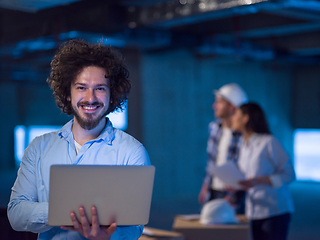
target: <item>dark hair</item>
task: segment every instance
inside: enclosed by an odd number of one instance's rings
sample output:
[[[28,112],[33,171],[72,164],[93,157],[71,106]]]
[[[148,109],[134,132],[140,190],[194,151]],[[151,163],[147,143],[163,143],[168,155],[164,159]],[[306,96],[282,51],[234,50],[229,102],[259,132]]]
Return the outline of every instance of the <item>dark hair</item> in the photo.
[[[250,102],[251,103],[244,104],[240,106],[240,110],[241,110],[243,114],[247,114],[249,117],[249,119],[246,125],[246,128],[252,130],[253,132],[265,134],[270,134],[270,132],[267,121],[265,117],[265,115],[262,109],[258,104]]]
[[[63,112],[69,115],[73,114],[71,103],[68,99],[71,94],[71,84],[82,70],[86,67],[93,66],[100,67],[106,70],[107,76],[110,80],[110,102],[107,114],[118,109],[122,109],[124,104],[126,101],[131,88],[131,83],[129,79],[128,81],[129,73],[123,64],[123,59],[121,55],[113,49],[100,43],[101,44],[93,44],[87,43],[81,40],[69,40],[61,46],[51,62],[51,71],[50,76],[46,81],[53,90],[53,94],[56,101],[57,106],[62,109]]]

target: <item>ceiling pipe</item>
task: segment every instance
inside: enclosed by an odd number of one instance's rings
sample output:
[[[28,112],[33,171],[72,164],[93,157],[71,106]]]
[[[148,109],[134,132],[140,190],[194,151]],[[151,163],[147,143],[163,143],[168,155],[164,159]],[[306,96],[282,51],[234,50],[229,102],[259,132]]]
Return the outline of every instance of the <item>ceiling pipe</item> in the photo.
[[[137,26],[148,26],[159,27],[168,29],[185,25],[198,23],[210,20],[219,19],[236,15],[242,15],[251,14],[259,12],[271,12],[288,10],[296,10],[309,11],[304,16],[308,17],[312,16],[315,20],[319,20],[320,16],[320,2],[313,0],[195,0],[191,1],[185,0],[180,0],[179,2],[160,4],[153,6],[148,6],[131,9],[128,13],[129,21]],[[300,14],[303,16],[303,12]]]

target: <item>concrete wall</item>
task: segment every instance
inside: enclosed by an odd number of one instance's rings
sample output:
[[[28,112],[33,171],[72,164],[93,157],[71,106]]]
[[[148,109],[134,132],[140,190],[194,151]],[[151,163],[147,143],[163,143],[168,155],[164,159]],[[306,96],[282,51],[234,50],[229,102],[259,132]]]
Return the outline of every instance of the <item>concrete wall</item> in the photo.
[[[294,81],[295,88],[294,93],[294,101],[295,111],[293,117],[293,123],[295,128],[320,128],[320,73],[320,66],[302,66],[298,68],[295,68]]]
[[[290,156],[292,152],[292,129],[290,119],[292,108],[292,77],[290,68],[284,67],[274,67],[264,63],[239,62],[234,60],[217,58],[203,59],[197,58],[187,51],[177,50],[179,51],[144,54],[142,60],[142,89],[143,139],[151,158],[151,162],[156,166],[155,199],[189,198],[195,201],[202,182],[206,160],[207,125],[213,118],[213,112],[211,106],[214,100],[213,90],[226,83],[235,82],[239,83],[248,93],[250,100],[260,103],[266,112],[272,132],[284,145]]]
[[[14,167],[14,141],[13,136],[15,125],[62,125],[68,118],[63,114],[60,111],[56,106],[52,96],[52,92],[45,82],[45,78],[42,83],[36,82],[4,81],[0,82],[0,100],[3,106],[0,121],[1,131],[2,135],[0,147],[0,171],[5,169]]]
[[[229,82],[237,82],[246,90],[251,100],[260,103],[266,113],[271,130],[284,146],[287,152],[292,156],[292,139],[293,127],[320,127],[317,120],[319,113],[318,108],[319,70],[315,67],[301,67],[269,64],[271,63],[241,62],[236,59],[218,58],[198,58],[188,51],[184,50],[140,54],[133,50],[125,52],[133,84],[133,88],[130,96],[128,114],[129,118],[128,131],[145,145],[149,153],[152,164],[156,166],[156,176],[150,220],[150,226],[171,229],[173,218],[176,214],[191,213],[199,213],[201,207],[197,201],[197,196],[201,186],[206,162],[207,125],[213,118],[213,112],[211,108],[214,98],[212,91]],[[8,201],[11,187],[15,179],[13,147],[13,130],[15,126],[21,124],[25,125],[42,124],[62,125],[70,119],[56,107],[49,88],[43,79],[43,83],[4,81],[0,82],[0,99],[3,105],[0,121],[2,135],[0,149],[0,207],[5,207]],[[304,192],[314,191],[319,188],[317,184],[309,185],[294,184],[293,188],[297,212],[294,216],[290,240],[297,239],[295,234],[300,228],[308,231],[309,236],[318,236],[313,225],[308,223],[307,217],[302,214],[314,208],[309,208],[305,211],[306,206],[314,206],[315,201],[308,203],[304,197]],[[311,237],[307,239],[316,239]]]
[[[141,78],[142,94],[141,98],[143,127],[143,141],[150,155],[152,164],[156,166],[156,177],[149,226],[170,229],[176,214],[183,214],[200,213],[201,206],[197,203],[197,196],[203,179],[206,157],[207,124],[213,119],[213,112],[211,106],[214,99],[211,91],[229,82],[237,82],[246,90],[251,101],[255,101],[261,104],[266,113],[271,131],[279,139],[290,156],[293,157],[293,132],[295,128],[302,127],[319,128],[319,83],[318,78],[320,74],[317,66],[302,67],[298,66],[277,65],[268,63],[240,62],[235,59],[213,58],[198,59],[187,51],[180,51],[144,54],[141,60]],[[320,210],[317,204],[319,197],[317,193],[320,187],[320,183],[296,182],[290,186],[296,209],[293,215],[289,235],[289,240],[317,240],[320,233],[318,222],[313,213]]]
[[[1,139],[0,142],[0,169],[13,168],[14,164],[13,158],[14,154],[13,144],[14,140],[13,132],[12,131],[17,123],[18,115],[18,111],[16,111],[17,101],[17,97],[16,90],[15,86],[7,82],[3,82],[0,86],[0,101],[3,105],[0,120]]]
[[[10,188],[11,188],[16,175],[14,152],[14,128],[18,125],[23,125],[27,126],[34,125],[62,125],[71,118],[62,113],[56,106],[52,96],[52,92],[45,82],[45,78],[42,83],[36,82],[2,81],[0,83],[0,100],[2,104],[2,111],[0,121],[1,134],[0,147],[0,180],[3,180],[0,189],[0,207],[5,207],[9,199]]]

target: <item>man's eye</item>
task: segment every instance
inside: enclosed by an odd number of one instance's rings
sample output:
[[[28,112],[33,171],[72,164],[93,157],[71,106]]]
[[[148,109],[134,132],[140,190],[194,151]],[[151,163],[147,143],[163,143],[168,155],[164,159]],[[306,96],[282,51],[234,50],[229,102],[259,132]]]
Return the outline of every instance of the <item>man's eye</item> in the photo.
[[[83,87],[77,87],[77,89],[82,90],[86,88]]]
[[[105,88],[101,87],[102,88],[97,88],[98,91],[105,91]]]

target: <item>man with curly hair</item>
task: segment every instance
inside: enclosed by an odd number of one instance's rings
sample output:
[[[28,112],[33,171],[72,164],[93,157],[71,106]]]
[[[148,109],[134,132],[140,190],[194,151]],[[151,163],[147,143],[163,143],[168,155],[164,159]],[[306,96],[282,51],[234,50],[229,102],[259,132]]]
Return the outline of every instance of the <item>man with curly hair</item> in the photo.
[[[74,240],[83,239],[137,239],[142,235],[143,226],[131,226],[121,227],[112,221],[109,226],[100,226],[96,207],[91,207],[92,223],[91,226],[83,208],[79,206],[80,220],[73,211],[70,216],[73,223],[73,227],[54,227],[47,225],[48,215],[49,177],[50,166],[54,164],[97,164],[120,165],[149,165],[150,161],[146,150],[143,145],[131,136],[113,127],[106,115],[123,107],[132,85],[128,79],[129,72],[123,65],[122,58],[109,47],[99,44],[91,44],[77,40],[70,40],[62,45],[51,63],[51,72],[47,82],[52,89],[58,107],[65,113],[69,115],[74,115],[73,119],[64,125],[59,131],[46,134],[36,138],[31,142],[24,154],[16,181],[13,187],[8,208],[8,218],[14,230],[21,231],[28,231],[39,233],[38,239],[70,239]]]

